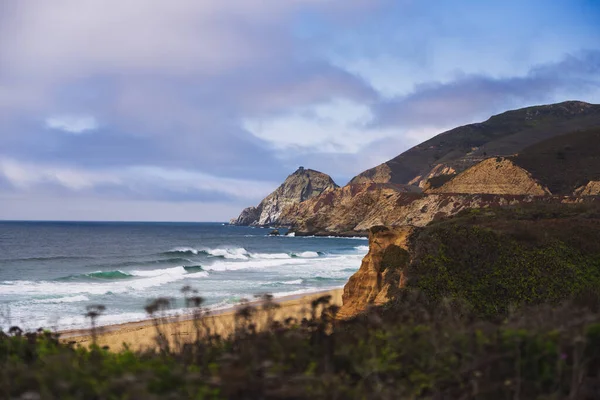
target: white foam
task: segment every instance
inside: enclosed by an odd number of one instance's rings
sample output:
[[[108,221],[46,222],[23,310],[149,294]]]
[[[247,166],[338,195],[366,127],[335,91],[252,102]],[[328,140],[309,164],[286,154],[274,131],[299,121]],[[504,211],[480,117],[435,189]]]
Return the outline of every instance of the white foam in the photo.
[[[279,282],[280,283],[286,285],[299,285],[303,283],[303,279],[297,279],[299,280],[295,280]]]
[[[295,237],[296,233],[295,235],[295,232],[290,232],[288,233],[284,236],[291,237]]]
[[[184,268],[181,266],[172,268],[142,271],[144,270],[133,271],[129,273],[139,278],[122,281],[115,281],[98,283],[92,282],[67,282],[45,281],[4,281],[0,287],[0,293],[4,294],[23,295],[50,295],[73,294],[84,294],[101,295],[109,293],[123,293],[151,288],[180,280],[198,278],[209,276],[206,271],[202,271],[194,273],[187,273]]]
[[[142,277],[152,277],[164,275],[182,275],[187,273],[183,266],[179,266],[177,267],[167,268],[163,269],[145,270],[138,270],[130,272],[130,275]]]
[[[250,253],[250,257],[254,259],[288,259],[292,257],[288,254],[284,253]]]
[[[88,297],[84,295],[77,295],[75,296],[70,296],[57,298],[41,299],[37,299],[32,301],[32,303],[41,304],[49,304],[70,303],[81,302],[85,301],[89,301]]]
[[[294,275],[304,272],[308,274],[317,273],[318,277],[332,273],[339,273],[351,267],[359,268],[363,254],[351,254],[323,257],[318,257],[317,253],[315,257],[302,257],[283,259],[251,259],[243,262],[237,261],[227,261],[217,262],[211,265],[203,266],[203,269],[215,271],[230,271],[250,269],[260,269],[279,268],[281,273],[288,269]]]
[[[343,285],[340,285],[336,286],[325,287],[301,289],[292,291],[284,292],[272,293],[273,297],[278,298],[288,296],[307,294],[321,292],[330,291],[328,290],[338,289],[343,287]]]
[[[175,248],[168,251],[171,252],[190,253],[196,255],[199,253],[199,250],[189,247],[177,247]]]
[[[369,250],[369,246],[365,245],[360,245],[362,246],[356,246],[353,248],[359,251],[366,252],[370,251]]]
[[[368,237],[356,236],[344,237],[346,236],[317,236],[313,235],[307,236],[297,236],[294,234],[293,236],[287,235],[281,237],[296,237],[306,239],[337,239],[358,240],[368,240]]]
[[[296,257],[305,258],[315,258],[319,257],[319,254],[317,252],[311,251],[304,251],[306,252],[296,253],[295,255]]]
[[[215,249],[203,249],[207,254],[218,257],[223,257],[227,259],[234,259],[241,260],[248,259],[249,255],[246,249],[242,248],[219,248]]]
[[[204,270],[223,271],[228,271],[248,269],[254,269],[275,267],[293,264],[302,264],[303,260],[289,258],[287,259],[265,259],[249,260],[245,262],[237,262],[233,261],[225,262],[218,262],[211,265],[203,266]]]

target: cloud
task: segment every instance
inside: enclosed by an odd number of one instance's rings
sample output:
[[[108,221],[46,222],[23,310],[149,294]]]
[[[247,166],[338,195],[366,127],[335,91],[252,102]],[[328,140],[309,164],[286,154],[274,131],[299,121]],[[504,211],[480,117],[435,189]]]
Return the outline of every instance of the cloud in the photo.
[[[417,127],[446,126],[489,117],[492,113],[525,106],[572,99],[573,94],[594,98],[600,100],[600,51],[590,50],[567,56],[561,61],[532,67],[524,76],[499,78],[483,75],[464,75],[450,82],[444,83],[433,82],[417,85],[410,94],[383,101],[376,108],[377,124],[381,126],[399,126],[409,129]]]
[[[201,172],[178,169],[172,169],[150,166],[133,166],[122,169],[107,168],[101,169],[84,169],[62,165],[42,164],[22,162],[6,158],[0,158],[0,176],[14,188],[21,192],[31,192],[62,193],[68,196],[75,194],[95,195],[99,197],[128,197],[140,200],[149,200],[162,198],[171,200],[184,199],[202,201],[218,199],[222,201],[245,200],[254,202],[277,187],[277,183],[265,181],[221,178]]]
[[[57,0],[50,3],[38,0],[27,4],[12,0],[4,7],[0,35],[0,53],[5,71],[14,75],[36,73],[54,78],[77,75],[82,71],[93,70],[98,73],[145,73],[218,75],[244,65],[248,67],[263,63],[264,60],[275,61],[274,57],[288,57],[293,50],[292,37],[283,29],[296,12],[313,11],[336,15],[373,8],[380,1],[353,0],[349,1],[291,0],[233,0],[211,1],[179,0],[168,2],[149,2],[142,0],[115,1],[77,0]],[[10,45],[17,42],[19,46]]]
[[[80,116],[72,115],[63,115],[61,116],[56,116],[50,117],[45,120],[45,124],[47,128],[59,130],[73,134],[80,134],[89,131],[96,130],[98,127],[98,122],[93,116],[85,115]]]
[[[331,64],[316,54],[308,56],[308,44],[298,39],[290,28],[300,13],[316,13],[338,24],[346,24],[345,16],[356,16],[376,10],[381,1],[262,0],[207,2],[184,0],[166,3],[134,0],[112,7],[101,1],[58,0],[51,5],[41,1],[26,3],[9,2],[0,16],[0,86],[10,87],[11,93],[27,93],[19,108],[0,109],[0,122],[7,134],[0,138],[0,146],[19,159],[56,161],[67,160],[83,167],[100,166],[104,163],[116,166],[145,165],[199,170],[221,177],[274,179],[287,174],[271,144],[243,129],[244,119],[266,118],[287,113],[291,110],[338,99],[359,102],[377,99],[377,93],[359,77]],[[85,122],[54,115],[56,109],[73,110],[74,116],[91,112],[102,124],[102,135],[78,135],[44,138],[38,129],[32,129],[28,120],[39,115],[53,115],[48,121],[51,126],[71,132],[84,131]]]
[[[363,104],[340,100],[336,100],[329,102],[300,108],[283,115],[279,115],[273,118],[255,119],[247,119],[243,126],[255,136],[268,142],[276,149],[301,153],[313,152],[334,154],[339,153],[357,153],[372,142],[392,134],[384,129],[377,130],[367,127],[373,122],[373,116],[369,107]]]
[[[51,184],[56,184],[65,188],[76,191],[90,188],[103,184],[119,184],[120,180],[115,175],[92,172],[83,172],[67,168],[44,165],[36,165],[23,163],[10,159],[0,159],[0,174],[14,186],[21,189],[30,189],[38,185]]]

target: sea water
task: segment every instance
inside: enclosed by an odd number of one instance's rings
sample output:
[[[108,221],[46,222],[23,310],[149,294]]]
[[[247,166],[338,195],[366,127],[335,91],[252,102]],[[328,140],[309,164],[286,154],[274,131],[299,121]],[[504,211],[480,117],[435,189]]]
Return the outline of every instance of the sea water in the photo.
[[[342,287],[359,266],[369,247],[363,238],[269,236],[270,229],[232,226],[220,223],[123,223],[101,222],[0,222],[0,329],[16,325],[29,330],[41,328],[60,330],[89,327],[89,321],[85,316],[87,306],[102,304],[107,309],[97,322],[102,325],[134,321],[148,318],[143,308],[154,298],[165,297],[173,299],[171,314],[184,314],[186,310],[181,288],[189,284],[205,301],[205,306],[213,310],[231,307],[244,299],[253,300],[258,294],[270,293],[276,297],[314,292]]]

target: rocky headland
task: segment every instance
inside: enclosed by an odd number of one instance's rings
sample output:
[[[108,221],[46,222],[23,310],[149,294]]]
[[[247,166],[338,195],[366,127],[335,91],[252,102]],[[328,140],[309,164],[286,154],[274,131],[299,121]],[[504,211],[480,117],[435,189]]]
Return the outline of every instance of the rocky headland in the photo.
[[[238,217],[231,220],[230,225],[258,226],[280,225],[280,215],[285,208],[302,202],[315,197],[327,191],[338,188],[338,186],[329,175],[314,170],[301,167],[286,178],[283,184],[261,201],[258,206],[245,208]]]

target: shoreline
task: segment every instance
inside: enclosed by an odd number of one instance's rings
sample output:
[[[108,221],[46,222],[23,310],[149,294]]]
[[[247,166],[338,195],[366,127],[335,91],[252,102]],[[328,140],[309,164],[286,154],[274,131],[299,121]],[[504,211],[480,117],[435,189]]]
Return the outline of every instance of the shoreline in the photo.
[[[139,321],[127,322],[100,326],[96,328],[98,345],[107,346],[112,350],[121,350],[125,343],[135,350],[155,347],[154,339],[156,334],[154,319],[149,318]],[[273,302],[280,306],[275,311],[275,319],[280,320],[290,317],[300,320],[310,314],[310,304],[314,299],[326,295],[332,295],[330,305],[342,305],[342,299],[343,287],[339,287],[307,293],[295,294],[274,298]],[[235,315],[241,304],[237,304],[230,307],[208,312],[203,318],[218,335],[226,336],[234,330]],[[171,339],[184,337],[183,341],[190,339],[195,317],[191,313],[182,315],[166,317],[161,326]],[[86,346],[92,342],[92,328],[57,331],[61,341]],[[262,300],[252,300],[248,304],[255,307],[262,305]],[[261,318],[261,310],[257,314],[257,319]]]

